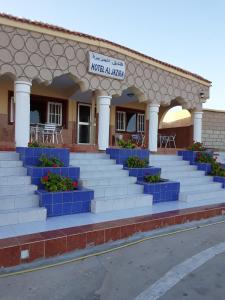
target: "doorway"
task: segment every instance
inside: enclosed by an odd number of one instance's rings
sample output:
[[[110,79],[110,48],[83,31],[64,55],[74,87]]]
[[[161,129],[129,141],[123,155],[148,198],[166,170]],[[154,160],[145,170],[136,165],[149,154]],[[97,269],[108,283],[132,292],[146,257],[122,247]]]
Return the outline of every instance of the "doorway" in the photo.
[[[78,106],[78,129],[77,136],[78,138],[77,143],[80,144],[90,144],[91,130],[91,105],[87,104],[83,104],[79,103]]]

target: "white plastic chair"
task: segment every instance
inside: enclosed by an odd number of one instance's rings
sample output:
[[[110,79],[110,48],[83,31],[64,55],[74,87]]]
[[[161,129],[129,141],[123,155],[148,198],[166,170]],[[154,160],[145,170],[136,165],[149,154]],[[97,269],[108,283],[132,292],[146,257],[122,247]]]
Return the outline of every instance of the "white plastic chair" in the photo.
[[[50,142],[54,143],[55,139],[56,125],[57,124],[49,123],[45,123],[44,126],[44,128],[42,132],[42,140],[43,144],[45,142]]]
[[[63,141],[63,136],[62,131],[63,133],[63,127],[61,127],[57,126],[55,132],[56,143],[58,144],[59,142],[59,137],[60,139],[61,144],[65,143]]]
[[[167,148],[168,143],[170,147],[172,145],[169,143],[173,143],[174,147],[175,148],[176,148],[175,137],[176,139],[176,134],[172,135],[171,135],[167,137],[165,148]]]

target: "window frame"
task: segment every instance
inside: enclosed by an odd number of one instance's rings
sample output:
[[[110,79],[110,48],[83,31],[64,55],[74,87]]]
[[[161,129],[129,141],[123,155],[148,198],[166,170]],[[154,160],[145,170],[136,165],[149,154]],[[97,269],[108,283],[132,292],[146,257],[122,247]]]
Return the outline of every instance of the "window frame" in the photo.
[[[145,114],[143,113],[137,113],[137,131],[138,133],[142,133],[145,132]],[[142,124],[143,128],[140,128]]]
[[[58,102],[50,101],[48,101],[47,112],[47,122],[50,123],[51,123],[53,122],[50,122],[50,116],[52,113],[50,111],[50,106],[52,105],[60,107],[60,114],[53,113],[56,115],[54,116],[59,115],[60,117],[60,123],[54,123],[52,124],[56,124],[56,126],[62,126],[63,122],[63,107],[62,103]]]
[[[126,117],[126,113],[125,111],[117,110],[116,113],[116,131],[121,132],[125,132],[126,130],[126,122],[127,118]],[[124,116],[124,118],[123,123],[124,127],[123,129],[119,128],[121,129],[118,129],[118,114],[120,114]]]

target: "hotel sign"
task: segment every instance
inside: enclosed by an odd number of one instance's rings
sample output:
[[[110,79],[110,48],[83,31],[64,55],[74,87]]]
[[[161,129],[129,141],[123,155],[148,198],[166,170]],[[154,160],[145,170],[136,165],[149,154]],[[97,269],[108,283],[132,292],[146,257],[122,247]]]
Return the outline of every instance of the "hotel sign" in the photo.
[[[123,80],[125,76],[125,62],[121,60],[106,56],[98,53],[92,52],[90,50],[89,55],[89,72],[103,76],[114,78],[116,79]]]

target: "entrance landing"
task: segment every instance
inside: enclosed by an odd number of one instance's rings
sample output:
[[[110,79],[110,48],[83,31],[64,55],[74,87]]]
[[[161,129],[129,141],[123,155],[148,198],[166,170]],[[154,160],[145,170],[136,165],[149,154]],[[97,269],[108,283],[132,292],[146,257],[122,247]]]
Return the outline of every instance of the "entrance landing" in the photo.
[[[29,226],[21,224],[14,226],[5,226],[0,228],[0,267],[7,267],[19,265],[39,259],[43,259],[84,248],[98,245],[112,241],[127,238],[139,232],[143,232],[178,224],[224,215],[225,213],[225,203],[220,203],[212,205],[206,205],[206,203],[200,203],[204,206],[198,207],[185,208],[185,203],[160,203],[152,207],[152,213],[142,211],[142,216],[131,216],[135,212],[127,211],[108,213],[104,213],[96,215],[92,214],[87,214],[72,216],[50,218],[45,222],[37,222],[29,223]],[[27,257],[22,260],[21,255],[23,250],[26,250]]]

